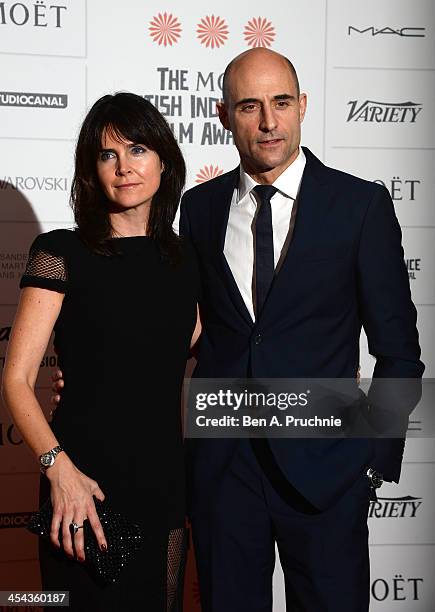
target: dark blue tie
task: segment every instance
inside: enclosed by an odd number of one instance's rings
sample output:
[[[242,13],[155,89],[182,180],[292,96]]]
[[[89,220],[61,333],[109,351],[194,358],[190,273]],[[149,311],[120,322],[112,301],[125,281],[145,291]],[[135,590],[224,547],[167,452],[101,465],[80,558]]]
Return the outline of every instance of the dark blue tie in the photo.
[[[255,228],[255,260],[256,316],[258,317],[261,312],[272,282],[274,274],[274,260],[273,235],[271,205],[270,201],[277,189],[271,185],[257,185],[254,189],[260,200],[260,206],[257,214]]]

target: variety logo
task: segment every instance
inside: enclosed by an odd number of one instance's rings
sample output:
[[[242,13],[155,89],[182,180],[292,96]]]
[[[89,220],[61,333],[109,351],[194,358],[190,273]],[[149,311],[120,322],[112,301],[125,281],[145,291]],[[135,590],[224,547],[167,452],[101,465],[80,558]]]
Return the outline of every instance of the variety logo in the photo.
[[[30,519],[32,512],[16,512],[12,513],[0,513],[0,529],[11,528],[19,528],[26,527]]]
[[[373,580],[371,587],[371,595],[374,600],[379,601],[420,601],[420,588],[424,581],[424,579],[419,577],[405,578],[404,579],[403,574],[396,574],[394,578],[388,579],[380,578]]]
[[[228,38],[229,29],[224,19],[213,16],[207,16],[201,20],[197,26],[197,34],[199,41],[207,47],[218,48],[225,43]]]
[[[196,183],[201,183],[206,182],[223,174],[223,170],[217,166],[209,165],[210,166],[204,165],[199,171],[196,175]]]
[[[270,47],[275,38],[275,30],[270,20],[269,22],[266,18],[258,17],[259,18],[254,18],[247,23],[244,30],[244,36],[245,40],[250,47]]]
[[[15,176],[14,177],[8,176],[3,176],[0,180],[0,190],[9,190],[32,191],[36,190],[43,191],[67,191],[68,187],[67,182],[67,178],[63,177],[59,177]]]
[[[408,275],[411,280],[415,280],[416,279],[416,275],[421,271],[421,258],[414,258],[412,259],[406,259],[405,261],[408,272]]]
[[[379,102],[367,100],[360,104],[356,99],[348,102],[351,108],[346,122],[357,121],[381,123],[415,123],[417,117],[422,109],[422,104],[411,102],[395,103]]]
[[[348,26],[348,35],[357,34],[365,34],[369,33],[372,37],[380,35],[394,35],[402,37],[425,37],[425,28],[419,27],[411,27],[393,28],[389,27],[379,28],[372,26],[361,30],[353,26]]]
[[[65,109],[68,105],[68,96],[64,94],[36,93],[12,92],[0,91],[0,106],[26,107],[43,108],[58,108]]]
[[[47,6],[43,0],[36,0],[36,2],[0,2],[0,25],[28,26],[46,28],[63,28],[63,18],[67,10],[67,6],[50,4]]]
[[[385,181],[378,179],[374,180],[374,182],[382,185],[387,188],[393,201],[403,201],[401,200],[415,201],[416,185],[420,185],[422,181],[415,179],[402,179],[398,176],[394,176],[391,180]]]
[[[177,43],[182,31],[181,24],[178,19],[170,13],[168,14],[165,12],[162,16],[161,12],[151,20],[149,28],[151,38],[160,45],[167,46],[171,46],[176,43]]]
[[[369,518],[415,518],[417,512],[422,505],[423,502],[421,497],[406,496],[397,498],[378,497],[377,501],[371,502],[369,510]]]

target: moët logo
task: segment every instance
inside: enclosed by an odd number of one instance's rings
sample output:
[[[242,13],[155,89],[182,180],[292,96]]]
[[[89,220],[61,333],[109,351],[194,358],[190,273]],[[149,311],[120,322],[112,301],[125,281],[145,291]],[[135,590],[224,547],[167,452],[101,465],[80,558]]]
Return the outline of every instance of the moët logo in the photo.
[[[37,0],[30,2],[0,2],[0,25],[9,25],[21,27],[26,26],[45,28],[62,28],[63,24],[63,17],[68,6],[49,4],[47,6],[43,0]]]

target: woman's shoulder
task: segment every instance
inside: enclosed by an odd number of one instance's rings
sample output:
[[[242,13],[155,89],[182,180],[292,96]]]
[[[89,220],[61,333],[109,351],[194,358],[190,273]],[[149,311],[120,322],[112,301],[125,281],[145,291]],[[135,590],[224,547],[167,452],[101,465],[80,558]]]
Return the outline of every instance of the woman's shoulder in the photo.
[[[79,242],[77,232],[73,229],[57,229],[39,234],[35,239],[31,247],[31,250],[45,250],[51,253],[60,255],[65,254]]]

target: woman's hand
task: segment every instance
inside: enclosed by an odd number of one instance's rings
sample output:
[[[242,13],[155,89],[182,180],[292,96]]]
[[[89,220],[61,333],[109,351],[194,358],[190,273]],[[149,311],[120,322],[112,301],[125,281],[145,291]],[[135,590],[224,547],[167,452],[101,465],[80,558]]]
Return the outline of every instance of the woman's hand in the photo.
[[[64,386],[63,374],[60,369],[57,369],[52,372],[52,387],[51,387],[53,394],[51,397],[51,403],[54,405],[52,411],[53,413],[59,403],[61,398],[61,393]]]
[[[51,541],[55,546],[60,547],[59,530],[62,529],[62,543],[65,553],[72,558],[76,556],[79,561],[85,561],[84,536],[82,527],[75,535],[71,533],[70,527],[73,522],[81,527],[87,518],[93,530],[100,549],[104,552],[108,547],[104,532],[96,511],[93,496],[102,501],[105,497],[97,482],[88,477],[75,467],[64,451],[58,455],[53,466],[47,469],[46,475],[50,481],[51,487],[51,498],[53,509],[53,515],[50,536]]]

